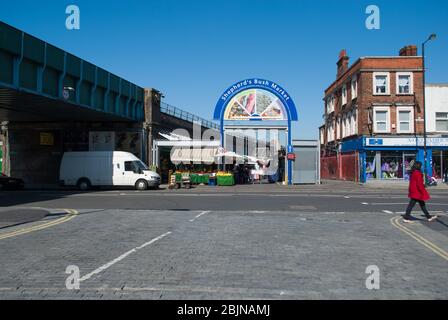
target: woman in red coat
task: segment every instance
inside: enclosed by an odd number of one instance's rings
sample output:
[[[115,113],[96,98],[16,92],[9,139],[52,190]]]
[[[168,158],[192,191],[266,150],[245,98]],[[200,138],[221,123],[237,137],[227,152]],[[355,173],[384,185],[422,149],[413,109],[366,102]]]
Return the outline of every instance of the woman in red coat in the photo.
[[[409,185],[409,192],[408,196],[410,199],[410,201],[403,219],[404,222],[411,222],[411,213],[414,206],[418,202],[428,221],[434,221],[438,216],[431,216],[426,208],[425,201],[429,200],[430,196],[425,187],[423,179],[423,175],[421,171],[422,164],[420,161],[416,161],[412,169]]]

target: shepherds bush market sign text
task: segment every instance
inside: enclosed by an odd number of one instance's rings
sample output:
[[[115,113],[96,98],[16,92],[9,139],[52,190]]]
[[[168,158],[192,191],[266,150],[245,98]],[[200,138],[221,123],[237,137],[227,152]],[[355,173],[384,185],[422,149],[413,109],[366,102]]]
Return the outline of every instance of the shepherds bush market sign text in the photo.
[[[297,112],[293,101],[287,91],[275,82],[263,79],[255,78],[252,78],[240,81],[227,88],[221,96],[215,108],[214,119],[219,120],[280,120],[297,121]]]
[[[254,86],[258,86],[261,88],[266,87],[274,90],[283,97],[287,102],[290,98],[286,91],[280,86],[273,82],[266,80],[262,80],[256,78],[252,79],[248,79],[235,84],[228,89],[221,97],[222,102],[226,102],[228,97],[232,96],[236,91],[240,91],[246,87],[253,88]]]

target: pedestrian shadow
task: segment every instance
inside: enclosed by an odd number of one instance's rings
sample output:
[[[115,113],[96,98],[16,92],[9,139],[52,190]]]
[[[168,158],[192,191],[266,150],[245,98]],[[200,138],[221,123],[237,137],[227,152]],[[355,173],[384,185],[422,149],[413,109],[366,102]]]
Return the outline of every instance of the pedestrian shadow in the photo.
[[[435,221],[436,222],[441,225],[447,228],[448,228],[448,224],[444,221],[445,219],[445,217],[439,216],[438,215],[437,219],[433,222],[429,222],[425,219],[427,218],[422,215],[423,218],[422,219],[416,218],[414,219],[424,222],[434,224]]]
[[[446,228],[448,228],[448,224],[443,221],[444,219],[443,220],[441,216],[440,218],[440,215],[436,220],[438,223]],[[444,216],[443,219],[444,217],[445,218]]]

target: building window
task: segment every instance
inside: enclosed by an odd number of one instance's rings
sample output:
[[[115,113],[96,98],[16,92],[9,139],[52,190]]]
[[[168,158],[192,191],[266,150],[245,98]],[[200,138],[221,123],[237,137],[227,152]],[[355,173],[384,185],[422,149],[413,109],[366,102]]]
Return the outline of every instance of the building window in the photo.
[[[342,104],[343,106],[347,104],[347,88],[345,84],[342,88]]]
[[[437,179],[442,180],[442,182],[448,182],[448,150],[433,150],[433,156],[432,154],[433,164],[433,176]]]
[[[344,137],[347,137],[348,135],[349,129],[349,125],[348,116],[346,113],[344,116]]]
[[[376,152],[374,151],[367,151],[366,154],[366,176],[367,180],[374,179],[378,178],[377,177],[376,170]]]
[[[340,118],[339,117],[336,121],[336,140],[340,139],[341,137],[339,136],[341,136],[340,132],[341,124]]]
[[[357,115],[356,111],[353,111],[351,119],[351,135],[356,135],[357,133]]]
[[[352,100],[356,98],[357,98],[357,92],[358,88],[357,83],[357,77],[354,77],[351,82],[351,94]]]
[[[436,112],[436,131],[441,132],[448,132],[448,113],[446,112]]]
[[[334,109],[335,103],[335,98],[333,94],[330,97],[330,113],[334,111],[335,107]]]
[[[413,108],[411,107],[398,107],[397,110],[397,132],[400,133],[411,133],[414,131],[413,128],[413,121],[414,123],[413,114]]]
[[[334,128],[335,130],[335,121],[331,121],[328,125],[327,132],[327,141],[330,142],[334,141],[335,135]]]
[[[335,99],[333,94],[327,98],[326,101],[326,110],[327,114],[329,114],[333,112],[334,110],[334,105]]]
[[[389,85],[389,73],[374,73],[373,82],[374,80],[374,94],[377,95],[386,95],[390,94]]]
[[[347,136],[349,136],[353,135],[353,113],[349,113],[348,116],[347,120],[348,124]]]
[[[397,86],[397,94],[405,94],[403,95],[409,94],[413,94],[413,80],[412,73],[397,73],[397,82],[396,80]]]
[[[374,131],[377,133],[389,133],[390,131],[390,121],[389,108],[385,107],[386,108],[375,108],[374,113]]]
[[[403,179],[403,153],[398,151],[388,151],[386,152],[381,152],[381,179]]]

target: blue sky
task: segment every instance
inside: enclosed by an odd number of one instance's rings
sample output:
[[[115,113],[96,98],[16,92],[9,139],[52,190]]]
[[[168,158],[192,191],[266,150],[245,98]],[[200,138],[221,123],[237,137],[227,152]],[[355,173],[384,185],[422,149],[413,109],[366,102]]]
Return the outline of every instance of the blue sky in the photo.
[[[448,84],[448,1],[440,0],[369,0],[346,0],[342,1],[322,0],[211,0],[177,1],[171,0],[155,1],[119,0],[23,1],[1,1],[0,20],[10,24],[125,78],[141,86],[157,88],[164,93],[166,102],[209,119],[213,117],[213,109],[223,90],[238,80],[254,77],[269,79],[282,85],[290,94],[298,107],[299,121],[294,127],[293,134],[295,138],[313,139],[318,137],[318,127],[322,124],[323,102],[323,91],[335,78],[338,52],[346,48],[353,63],[359,56],[378,55],[397,55],[400,48],[409,44],[420,44],[431,33],[437,33],[438,38],[427,46],[428,66],[427,82]],[[81,30],[69,31],[65,28],[65,7],[70,4],[78,5],[81,12]],[[381,30],[369,30],[365,27],[366,7],[372,3],[381,9]]]

